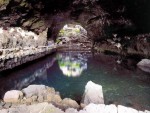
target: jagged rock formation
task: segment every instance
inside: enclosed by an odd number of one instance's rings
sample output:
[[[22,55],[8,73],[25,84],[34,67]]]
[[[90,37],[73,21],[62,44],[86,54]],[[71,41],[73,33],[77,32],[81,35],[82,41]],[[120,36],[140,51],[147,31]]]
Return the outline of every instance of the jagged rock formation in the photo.
[[[144,52],[149,50],[149,41],[150,35],[149,8],[150,3],[149,0],[143,0],[145,1],[137,0],[131,0],[133,1],[125,0],[121,0],[123,1],[117,0],[63,0],[65,1],[59,0],[52,1],[46,0],[44,1],[40,0],[34,1],[36,0],[1,0],[0,5],[0,26],[6,27],[11,26],[21,26],[26,29],[34,31],[38,34],[40,33],[48,27],[49,28],[48,33],[48,38],[56,40],[59,32],[66,23],[72,23],[76,22],[81,24],[87,31],[89,37],[93,43],[93,48],[95,48],[99,51],[111,51],[124,54],[129,54],[142,55],[149,56],[149,52]],[[139,50],[139,40],[143,40]],[[143,35],[137,35],[141,33]]]
[[[56,50],[55,45],[50,44],[52,45],[47,46],[47,29],[38,35],[33,32],[24,30],[22,28],[18,27],[11,27],[5,28],[1,27],[0,30],[0,71],[13,68],[17,66],[27,62],[30,61],[34,60],[43,56],[47,54],[52,53],[55,48]]]
[[[31,32],[22,29],[19,27],[13,27],[5,28],[5,30],[2,26],[0,29],[0,48],[3,49],[18,48],[34,47],[45,46],[47,42],[47,30],[44,31],[38,35],[33,32],[29,31]]]

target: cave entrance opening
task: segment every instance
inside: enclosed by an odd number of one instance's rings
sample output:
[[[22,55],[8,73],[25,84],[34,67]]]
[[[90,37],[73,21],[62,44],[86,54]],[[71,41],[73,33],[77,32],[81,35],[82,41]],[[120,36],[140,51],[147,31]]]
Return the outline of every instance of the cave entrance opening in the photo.
[[[62,29],[61,28],[58,34],[58,38],[57,36],[56,43],[59,45],[67,45],[72,46],[77,44],[79,45],[81,44],[88,39],[87,37],[87,33],[86,29],[85,29],[79,24],[74,24],[70,23],[72,24],[68,23],[70,24],[65,24]]]

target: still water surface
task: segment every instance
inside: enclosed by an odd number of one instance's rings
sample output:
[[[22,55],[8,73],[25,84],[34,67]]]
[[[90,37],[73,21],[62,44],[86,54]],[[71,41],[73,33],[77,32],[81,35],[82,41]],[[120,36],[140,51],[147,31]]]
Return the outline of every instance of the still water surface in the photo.
[[[117,64],[118,56],[106,55],[102,54],[94,55],[90,53],[70,52],[65,52],[63,53],[58,53],[53,55],[47,56],[39,60],[34,61],[22,66],[16,68],[10,71],[0,73],[0,93],[1,99],[5,92],[12,89],[17,89],[21,90],[22,88],[26,87],[31,84],[43,84],[48,86],[53,87],[60,93],[63,98],[68,97],[74,99],[79,102],[82,97],[86,83],[90,80],[94,82],[103,86],[105,104],[119,104],[136,108],[137,109],[143,110],[145,109],[150,110],[150,74],[143,72],[136,67],[136,62],[132,59],[124,59],[122,64]]]

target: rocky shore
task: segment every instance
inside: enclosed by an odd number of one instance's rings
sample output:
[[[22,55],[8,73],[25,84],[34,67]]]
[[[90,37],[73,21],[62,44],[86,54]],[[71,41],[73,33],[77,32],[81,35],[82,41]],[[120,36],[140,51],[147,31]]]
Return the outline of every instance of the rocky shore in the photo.
[[[66,98],[62,99],[59,93],[60,92],[55,91],[55,89],[44,85],[31,85],[26,88],[22,89],[21,91],[17,90],[12,90],[5,93],[3,100],[0,104],[0,113],[150,113],[150,111],[144,110],[146,111],[139,111],[129,107],[127,107],[120,105],[117,106],[113,104],[109,105],[105,105],[103,102],[103,94],[101,94],[100,89],[102,92],[102,87],[90,81],[89,81],[86,86],[85,89],[85,93],[83,97],[84,102],[83,100],[79,105],[76,101],[69,98]],[[93,93],[95,93],[97,96],[95,97],[94,98]],[[87,99],[90,99],[87,104]],[[97,97],[99,95],[100,95],[101,98]],[[92,91],[95,90],[95,92]]]
[[[19,27],[11,27],[5,28],[1,27],[0,30],[0,71],[7,70],[5,69],[10,69],[25,63],[37,59],[53,52],[56,51],[56,46],[53,44],[52,44],[48,46],[47,43],[47,30],[44,31],[38,35],[33,32],[25,30]]]
[[[1,71],[14,68],[15,67],[21,65],[30,61],[32,61],[36,59],[40,58],[44,56],[52,53],[56,51],[56,47],[54,46],[55,47],[50,47],[46,46],[48,47],[44,46],[46,47],[30,48],[25,48],[18,50],[20,49],[15,49],[15,50],[10,52],[8,49],[7,51],[9,51],[9,55],[8,53],[5,57],[1,56],[0,59],[0,71]],[[5,51],[7,50],[3,50]]]

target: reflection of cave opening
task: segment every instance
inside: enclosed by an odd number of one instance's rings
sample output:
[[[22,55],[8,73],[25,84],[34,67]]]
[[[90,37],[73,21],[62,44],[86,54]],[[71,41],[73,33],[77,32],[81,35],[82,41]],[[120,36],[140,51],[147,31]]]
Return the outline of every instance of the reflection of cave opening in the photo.
[[[60,45],[65,44],[75,44],[79,43],[84,42],[87,40],[87,31],[79,24],[66,24],[66,26],[65,24],[61,30],[60,30],[56,41],[57,43],[58,44],[62,44]]]
[[[63,74],[64,75],[70,77],[70,76],[75,77],[79,76],[81,75],[83,71],[87,69],[87,58],[83,55],[79,53],[80,54],[75,54],[75,55],[71,53],[59,53],[57,57],[58,57],[58,61],[59,67]]]

